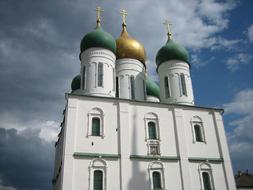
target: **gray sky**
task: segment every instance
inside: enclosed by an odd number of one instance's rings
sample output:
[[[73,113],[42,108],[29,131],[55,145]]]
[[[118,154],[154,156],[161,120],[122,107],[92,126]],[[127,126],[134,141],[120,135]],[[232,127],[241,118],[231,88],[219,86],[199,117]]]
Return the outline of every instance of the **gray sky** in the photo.
[[[95,10],[96,6],[100,6],[105,10],[102,14],[102,28],[117,38],[121,33],[121,17],[119,13],[124,7],[128,12],[127,20],[128,32],[134,37],[144,44],[148,56],[147,63],[149,72],[152,78],[157,80],[154,61],[156,53],[166,41],[166,31],[163,23],[165,19],[172,21],[175,41],[179,42],[190,50],[193,67],[193,83],[197,101],[203,105],[220,106],[224,105],[228,110],[228,114],[237,114],[234,104],[243,102],[252,105],[252,85],[239,89],[230,84],[221,84],[233,87],[226,100],[223,93],[218,96],[210,96],[203,94],[203,89],[207,89],[205,84],[200,83],[204,76],[212,70],[210,61],[217,62],[214,58],[218,52],[222,53],[227,52],[241,54],[240,58],[226,57],[222,63],[224,69],[231,73],[245,65],[251,58],[246,51],[242,52],[234,47],[240,44],[250,43],[250,32],[248,41],[232,36],[228,36],[222,32],[230,30],[231,23],[230,13],[240,6],[232,1],[222,2],[194,0],[162,0],[158,1],[142,0],[115,1],[109,0],[92,1],[84,0],[25,0],[21,1],[13,0],[0,0],[0,98],[0,189],[20,190],[45,189],[50,189],[51,185],[54,155],[54,144],[62,117],[62,111],[65,106],[65,100],[64,93],[70,91],[70,84],[73,77],[78,74],[80,67],[80,62],[78,57],[80,41],[85,34],[93,30],[96,21]],[[245,123],[238,123],[238,118],[228,117],[232,129],[227,131],[233,156],[238,154],[238,146],[243,146],[241,139],[245,139],[246,134],[253,120],[252,111],[252,106],[241,110],[243,110],[247,117]],[[234,156],[238,168],[248,167],[249,160]],[[249,158],[253,158],[251,145],[253,144],[253,137],[249,136],[246,142],[249,147],[244,150]],[[215,89],[220,87],[214,81],[209,88]],[[240,33],[246,38],[247,27]],[[239,117],[239,121],[243,122],[245,117]],[[244,98],[246,93],[250,94],[246,100]],[[241,131],[239,137],[237,131]]]

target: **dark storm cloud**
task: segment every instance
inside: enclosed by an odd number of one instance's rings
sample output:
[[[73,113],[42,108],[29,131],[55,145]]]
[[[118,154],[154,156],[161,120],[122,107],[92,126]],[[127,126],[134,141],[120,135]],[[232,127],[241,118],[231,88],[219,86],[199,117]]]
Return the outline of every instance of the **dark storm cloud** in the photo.
[[[54,160],[53,158],[54,154],[53,143],[46,142],[39,137],[39,129],[27,129],[23,131],[20,135],[16,129],[8,129],[0,128],[0,180],[3,186],[11,186],[16,188],[20,190],[35,189],[40,190],[51,189],[51,184],[50,184],[53,174],[53,164]]]

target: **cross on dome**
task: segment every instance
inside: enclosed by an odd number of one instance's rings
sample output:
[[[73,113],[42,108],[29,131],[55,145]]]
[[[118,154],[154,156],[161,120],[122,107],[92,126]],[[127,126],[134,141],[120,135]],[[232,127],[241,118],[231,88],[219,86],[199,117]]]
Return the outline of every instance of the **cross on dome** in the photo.
[[[98,26],[100,26],[101,16],[101,12],[104,12],[104,10],[101,10],[103,9],[99,6],[97,6],[96,9],[97,25]]]
[[[164,23],[163,23],[165,26],[167,31],[168,37],[170,40],[172,37],[172,33],[171,29],[172,27],[172,23],[171,23],[167,20],[166,19]]]
[[[123,10],[121,10],[120,14],[122,15],[122,19],[123,25],[126,25],[126,17],[128,14],[124,8]]]

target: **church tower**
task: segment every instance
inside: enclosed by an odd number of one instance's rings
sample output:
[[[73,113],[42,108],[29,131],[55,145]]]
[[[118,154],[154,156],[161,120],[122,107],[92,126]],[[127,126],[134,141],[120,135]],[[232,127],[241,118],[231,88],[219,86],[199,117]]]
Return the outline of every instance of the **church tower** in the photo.
[[[169,22],[164,22],[167,26],[168,32],[168,39],[166,43],[158,52],[156,56],[156,61],[158,74],[160,79],[161,98],[161,102],[168,103],[184,104],[189,105],[194,105],[194,100],[193,91],[190,73],[189,55],[186,49],[172,40],[172,35]]]
[[[117,95],[121,98],[137,100],[145,100],[145,73],[146,65],[145,67],[146,55],[145,50],[142,44],[133,38],[129,36],[129,35],[126,29],[127,27],[126,22],[126,18],[125,20],[127,14],[125,10],[122,10],[121,12],[123,20],[122,27],[122,31],[120,37],[116,41],[117,48],[116,53],[117,58],[116,63],[117,77],[116,81],[118,89]]]
[[[100,8],[97,8],[97,25],[94,31],[89,33],[84,36],[81,42],[80,49],[81,70],[80,71],[80,88],[81,94],[87,95],[98,96],[115,97],[115,92],[116,88],[115,79],[116,72],[115,71],[115,65],[116,55],[115,57],[116,50],[116,46],[115,39],[108,33],[104,31],[101,26],[100,12],[101,12]]]

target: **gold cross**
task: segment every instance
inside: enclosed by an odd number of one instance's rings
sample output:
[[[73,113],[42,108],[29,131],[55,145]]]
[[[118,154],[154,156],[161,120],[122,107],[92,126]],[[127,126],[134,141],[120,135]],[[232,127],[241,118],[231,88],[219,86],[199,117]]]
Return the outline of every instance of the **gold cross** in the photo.
[[[172,33],[171,29],[172,27],[172,23],[171,23],[167,20],[166,19],[164,23],[163,23],[166,27],[167,32],[169,40],[170,39],[172,38]]]
[[[125,9],[124,9],[119,13],[123,16],[122,17],[123,24],[126,24],[126,16],[128,15]]]
[[[100,20],[101,18],[101,12],[105,11],[101,9],[102,8],[98,6],[97,8],[96,6],[96,12],[97,20]]]

